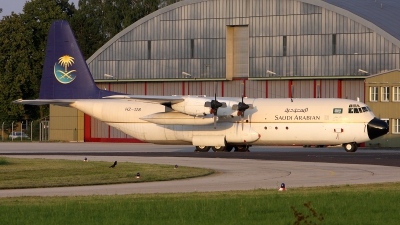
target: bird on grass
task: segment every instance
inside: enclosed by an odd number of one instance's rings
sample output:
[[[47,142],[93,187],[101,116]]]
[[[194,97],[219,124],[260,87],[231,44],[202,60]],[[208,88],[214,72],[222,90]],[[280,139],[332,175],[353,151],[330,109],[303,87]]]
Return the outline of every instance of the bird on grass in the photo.
[[[113,168],[117,165],[117,161],[115,161],[114,164],[109,167],[109,168]]]

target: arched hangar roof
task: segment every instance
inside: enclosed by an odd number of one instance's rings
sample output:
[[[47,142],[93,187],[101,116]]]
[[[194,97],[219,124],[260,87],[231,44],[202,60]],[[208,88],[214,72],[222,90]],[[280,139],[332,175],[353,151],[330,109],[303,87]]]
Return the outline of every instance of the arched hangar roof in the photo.
[[[293,0],[306,3],[324,8],[347,17],[369,28],[385,38],[394,44],[400,47],[400,31],[399,27],[400,21],[400,1],[396,0],[353,0],[349,1],[337,0]],[[110,40],[93,54],[87,61],[89,63],[93,61],[93,60],[113,43],[132,30],[147,21],[157,16],[180,7],[200,2],[208,1],[210,0],[184,0],[160,9],[150,14],[134,23],[119,33]]]
[[[321,4],[317,4],[315,5],[321,6],[350,18],[361,24],[362,24],[379,34],[398,46],[399,46],[400,42],[400,1],[396,0],[353,0],[349,1],[337,0],[323,0],[324,4],[325,3],[329,5]],[[301,2],[309,2],[310,4],[314,4],[317,2],[323,2],[316,0],[304,0]]]

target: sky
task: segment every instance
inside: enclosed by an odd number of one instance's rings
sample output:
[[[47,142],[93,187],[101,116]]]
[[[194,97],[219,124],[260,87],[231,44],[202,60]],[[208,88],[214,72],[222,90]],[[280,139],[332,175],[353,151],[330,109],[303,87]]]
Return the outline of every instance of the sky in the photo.
[[[0,0],[0,8],[2,8],[2,12],[0,14],[0,18],[1,20],[3,16],[11,15],[12,10],[13,11],[18,14],[18,13],[22,13],[23,7],[26,2],[32,0]],[[78,7],[78,0],[70,0],[68,1],[75,4],[75,7]]]

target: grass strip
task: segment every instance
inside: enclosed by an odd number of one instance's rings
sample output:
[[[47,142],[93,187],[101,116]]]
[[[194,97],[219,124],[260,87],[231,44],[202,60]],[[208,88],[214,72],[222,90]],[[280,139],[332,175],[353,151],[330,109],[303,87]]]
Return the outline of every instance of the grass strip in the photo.
[[[29,197],[7,198],[0,199],[0,216],[3,224],[143,224],[260,224],[307,224],[355,224],[397,224],[400,219],[400,183],[387,183],[383,184],[334,186],[314,188],[296,188],[283,192],[261,189],[247,191],[171,194],[140,194],[119,196],[51,197]],[[300,220],[299,214],[303,216],[304,220]],[[318,216],[313,216],[313,210]],[[308,208],[304,205],[309,203]],[[297,213],[296,217],[293,207]],[[322,220],[317,219],[321,216]]]
[[[29,159],[0,157],[0,189],[27,188],[52,187],[92,185],[127,183],[161,181],[183,179],[208,175],[214,173],[212,169],[197,168],[180,166],[176,170],[173,165],[143,164],[124,162],[119,162],[114,169],[109,167],[114,163],[108,162],[90,161],[88,162],[69,160]],[[137,173],[140,173],[140,179],[136,178]]]

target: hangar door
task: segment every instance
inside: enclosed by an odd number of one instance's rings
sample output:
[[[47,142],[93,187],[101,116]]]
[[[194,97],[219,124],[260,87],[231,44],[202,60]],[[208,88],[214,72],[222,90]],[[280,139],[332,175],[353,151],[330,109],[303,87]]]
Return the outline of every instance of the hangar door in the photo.
[[[227,26],[226,39],[226,76],[229,81],[236,77],[249,77],[249,30],[248,26]]]

